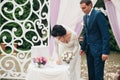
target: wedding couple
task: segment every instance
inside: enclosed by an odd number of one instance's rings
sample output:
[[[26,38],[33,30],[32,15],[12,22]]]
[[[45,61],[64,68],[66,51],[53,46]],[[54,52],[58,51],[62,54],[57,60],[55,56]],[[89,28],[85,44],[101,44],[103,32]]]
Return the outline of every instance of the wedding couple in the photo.
[[[84,23],[84,27],[83,32],[84,30],[83,41],[81,47],[80,46],[77,35],[76,33],[62,25],[55,25],[53,28],[51,32],[51,34],[55,39],[55,48],[58,58],[56,61],[56,63],[60,65],[63,62],[61,58],[61,54],[65,53],[66,51],[70,51],[74,54],[74,58],[70,61],[69,66],[70,64],[70,70],[69,68],[70,74],[70,80],[81,80],[80,73],[81,73],[80,64],[81,66],[80,62],[81,60],[80,55],[83,55],[85,53],[86,55],[88,71],[88,79],[91,80],[104,80],[104,67],[105,61],[108,57],[109,51],[109,40],[110,38],[107,24],[105,17],[102,12],[98,11],[94,9],[91,1],[89,0],[81,0],[80,2],[80,6],[82,10],[85,14],[83,18]],[[88,18],[89,15],[89,20]],[[86,53],[85,52],[86,50]]]

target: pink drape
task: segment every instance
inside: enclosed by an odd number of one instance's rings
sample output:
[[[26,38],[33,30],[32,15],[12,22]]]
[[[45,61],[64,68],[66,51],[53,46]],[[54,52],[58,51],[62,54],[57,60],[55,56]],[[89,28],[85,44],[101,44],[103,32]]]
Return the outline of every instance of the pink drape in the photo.
[[[110,1],[108,0],[104,0],[107,12],[110,23],[113,33],[115,37],[115,39],[119,47],[120,47],[120,29],[118,24],[117,15],[116,13],[114,4]]]
[[[60,0],[50,0],[50,22],[51,28],[56,24],[58,16],[60,3]],[[52,55],[54,47],[53,45],[54,45],[53,41],[53,37],[50,37],[50,41],[49,39],[50,43],[49,41],[50,51],[50,55]]]
[[[60,4],[60,0],[50,0],[50,19],[51,27],[52,27],[56,24],[58,16]]]
[[[78,34],[78,38],[79,37],[82,31],[83,27],[82,26],[83,22],[82,18],[81,21],[77,23],[74,31]]]

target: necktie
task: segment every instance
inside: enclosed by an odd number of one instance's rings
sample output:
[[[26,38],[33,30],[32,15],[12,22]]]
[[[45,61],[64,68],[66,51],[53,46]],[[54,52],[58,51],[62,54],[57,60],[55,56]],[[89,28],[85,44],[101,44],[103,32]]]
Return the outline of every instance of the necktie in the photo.
[[[87,15],[87,27],[89,23],[89,15]]]

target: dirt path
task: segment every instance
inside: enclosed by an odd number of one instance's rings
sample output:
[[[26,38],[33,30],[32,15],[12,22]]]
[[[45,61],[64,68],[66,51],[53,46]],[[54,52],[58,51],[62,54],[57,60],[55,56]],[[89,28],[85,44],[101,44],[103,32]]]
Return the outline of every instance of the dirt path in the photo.
[[[113,53],[112,55],[113,52],[111,52],[111,54],[110,53],[109,57],[107,61],[106,60],[105,69],[104,73],[105,71],[105,77],[104,75],[105,79],[106,80],[119,80],[117,79],[118,77],[118,72],[120,75],[120,53],[118,54],[114,52],[114,55]],[[85,60],[86,56],[84,56],[86,55],[82,56],[82,69],[81,74],[82,78],[85,78],[83,79],[88,80],[87,74],[87,70],[86,59]]]

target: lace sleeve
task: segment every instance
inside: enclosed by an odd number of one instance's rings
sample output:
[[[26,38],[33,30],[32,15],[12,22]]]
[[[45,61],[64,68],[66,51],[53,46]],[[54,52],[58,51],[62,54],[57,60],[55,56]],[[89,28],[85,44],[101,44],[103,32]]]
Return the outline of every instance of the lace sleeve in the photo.
[[[59,54],[59,44],[57,40],[55,38],[55,54],[57,54],[58,59],[60,57]]]
[[[73,43],[74,49],[73,47],[73,52],[74,56],[80,49],[80,46],[77,35],[74,35],[73,39],[74,45]]]

